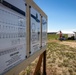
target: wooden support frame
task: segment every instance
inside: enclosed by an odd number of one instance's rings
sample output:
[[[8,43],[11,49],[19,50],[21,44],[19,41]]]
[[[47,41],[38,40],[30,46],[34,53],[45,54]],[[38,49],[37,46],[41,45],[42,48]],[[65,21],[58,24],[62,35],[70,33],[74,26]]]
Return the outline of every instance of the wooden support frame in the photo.
[[[27,34],[26,39],[27,44],[26,45],[27,53],[26,51],[27,56],[25,57],[28,58],[24,60],[24,61],[13,68],[3,75],[19,75],[20,72],[24,69],[34,60],[40,55],[40,56],[37,66],[35,70],[34,75],[37,75],[36,72],[39,72],[41,67],[42,60],[43,58],[43,75],[46,75],[46,53],[45,49],[46,51],[46,46],[44,47],[42,47],[42,33],[40,34],[41,36],[41,43],[40,41],[41,49],[40,50],[36,52],[32,55],[30,57],[30,10],[29,6],[32,6],[34,8],[40,13],[41,17],[41,23],[42,21],[42,16],[44,16],[47,20],[47,15],[37,6],[33,0],[25,0],[26,4],[26,19],[27,17],[26,22],[27,26],[26,27],[27,29],[26,30]],[[42,22],[41,24],[41,33],[42,31]]]
[[[27,52],[26,51],[27,56],[25,57],[29,57],[30,47],[30,14],[29,16],[30,12],[30,9],[28,4],[26,4],[26,12],[27,10],[26,15],[26,19],[27,17],[26,21],[26,25],[27,23],[26,28],[27,36],[26,40],[27,42],[26,46]]]

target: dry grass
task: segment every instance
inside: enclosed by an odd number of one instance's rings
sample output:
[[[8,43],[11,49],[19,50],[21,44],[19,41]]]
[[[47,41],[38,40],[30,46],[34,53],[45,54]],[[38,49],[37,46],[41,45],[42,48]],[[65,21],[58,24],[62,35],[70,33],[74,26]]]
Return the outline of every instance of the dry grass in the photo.
[[[47,51],[47,75],[76,75],[76,48],[73,48],[69,46],[63,45],[57,42],[58,43],[51,41],[53,42],[48,43]],[[49,71],[51,73],[48,74]]]
[[[58,41],[54,40],[56,39],[52,40],[49,39],[48,41],[49,41],[47,45],[47,75],[76,75],[76,47],[72,47],[71,44],[71,43],[74,43],[72,44],[76,43],[74,42],[70,42],[70,44],[67,44],[67,42],[65,43]],[[38,58],[28,66],[27,69],[26,69],[19,75],[33,75],[33,73],[35,69],[38,59]]]
[[[73,41],[66,41],[60,42],[60,44],[67,45],[71,47],[76,48],[76,41],[75,40]]]

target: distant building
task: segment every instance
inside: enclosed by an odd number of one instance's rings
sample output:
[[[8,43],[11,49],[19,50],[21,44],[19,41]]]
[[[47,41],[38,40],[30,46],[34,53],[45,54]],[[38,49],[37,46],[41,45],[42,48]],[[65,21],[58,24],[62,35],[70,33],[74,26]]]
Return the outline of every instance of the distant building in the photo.
[[[68,38],[72,37],[73,35],[76,39],[76,32],[68,32],[62,31],[63,36],[65,34],[69,35],[68,36]],[[59,30],[56,34],[60,34]]]
[[[74,32],[75,34],[75,41],[76,39],[76,32]]]
[[[75,38],[75,34],[74,33],[70,33],[69,35],[68,33],[68,37],[70,37],[74,36]]]

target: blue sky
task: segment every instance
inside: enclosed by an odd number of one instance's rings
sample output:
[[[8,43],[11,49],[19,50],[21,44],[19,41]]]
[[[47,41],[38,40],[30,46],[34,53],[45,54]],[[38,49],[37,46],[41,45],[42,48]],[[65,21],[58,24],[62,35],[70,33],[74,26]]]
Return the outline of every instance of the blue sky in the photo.
[[[70,31],[76,31],[76,0],[34,0],[37,5],[47,14],[48,18],[48,29],[49,33],[51,31],[59,31],[60,30],[69,32]]]

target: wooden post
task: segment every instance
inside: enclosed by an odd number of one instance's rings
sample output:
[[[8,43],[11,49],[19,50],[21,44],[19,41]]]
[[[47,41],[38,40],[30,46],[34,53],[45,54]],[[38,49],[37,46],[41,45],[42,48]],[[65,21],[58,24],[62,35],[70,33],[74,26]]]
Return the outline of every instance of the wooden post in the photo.
[[[43,56],[43,75],[46,75],[46,51],[44,51]]]
[[[41,75],[40,71],[41,73],[40,69],[41,71],[41,66],[43,54],[41,54],[39,58],[39,60],[35,69],[34,75]]]
[[[46,75],[46,51],[45,51],[40,55],[39,60],[35,69],[34,75],[41,75],[41,69],[42,57],[43,59],[43,75]]]

